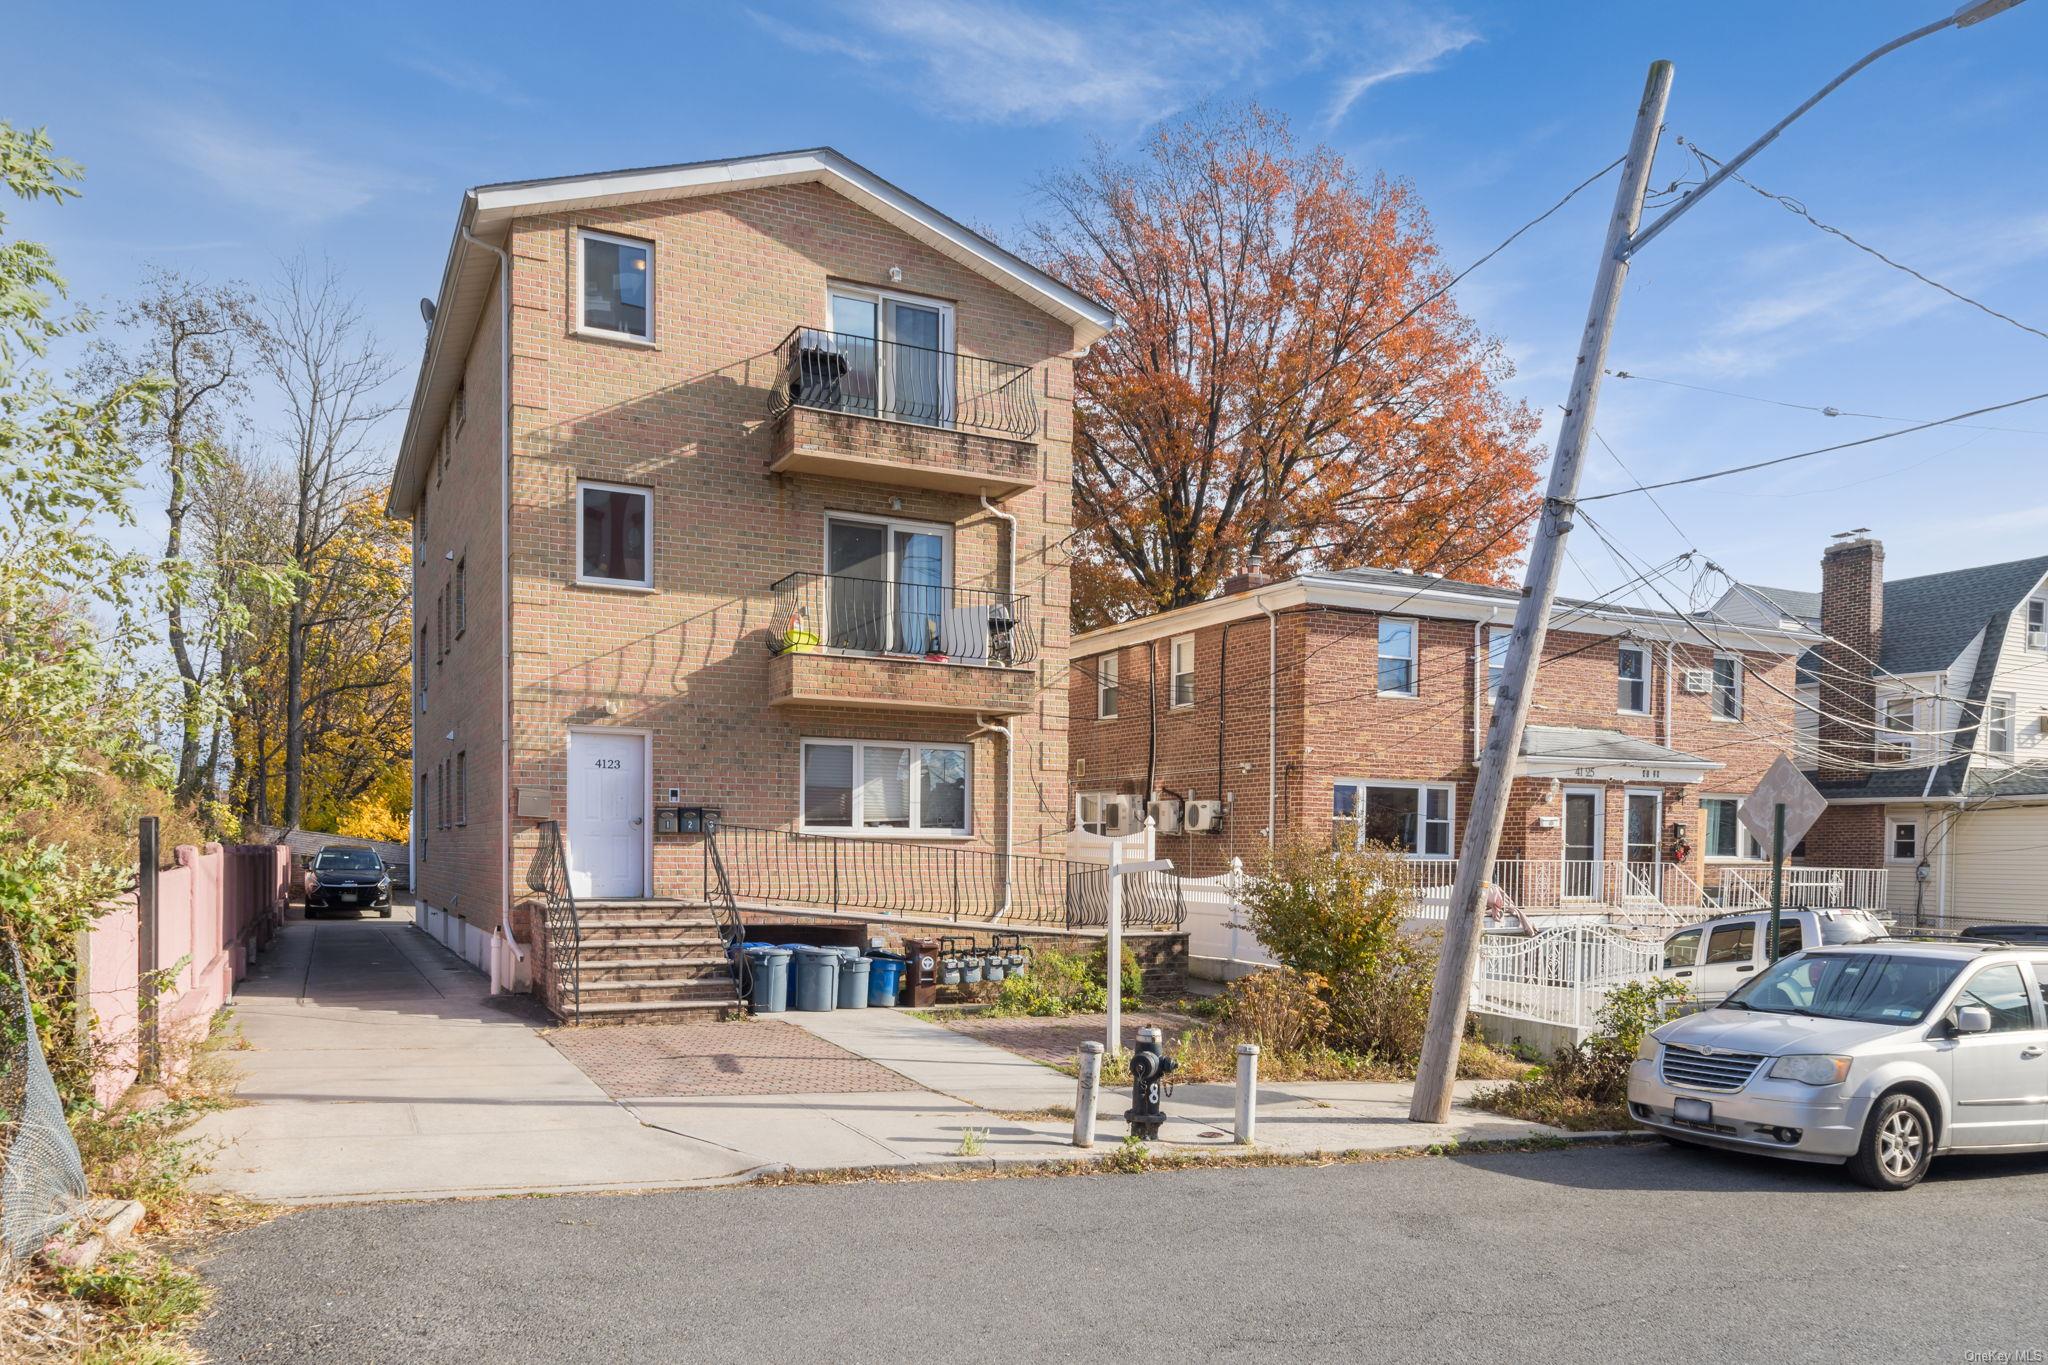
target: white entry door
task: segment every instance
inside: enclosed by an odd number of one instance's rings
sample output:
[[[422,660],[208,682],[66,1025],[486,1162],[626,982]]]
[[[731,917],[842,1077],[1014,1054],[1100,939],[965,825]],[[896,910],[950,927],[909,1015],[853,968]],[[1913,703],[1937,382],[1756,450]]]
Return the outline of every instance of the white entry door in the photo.
[[[569,736],[567,790],[567,858],[571,887],[574,895],[593,899],[645,897],[644,861],[647,788],[642,735],[573,730]]]

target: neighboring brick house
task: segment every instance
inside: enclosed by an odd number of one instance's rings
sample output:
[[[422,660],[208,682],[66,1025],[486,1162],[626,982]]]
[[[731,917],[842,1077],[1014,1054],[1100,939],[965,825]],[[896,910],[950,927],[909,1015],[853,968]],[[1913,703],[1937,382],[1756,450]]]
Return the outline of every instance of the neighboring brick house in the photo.
[[[1881,542],[1854,536],[1825,550],[1816,611],[1825,640],[1799,660],[1800,747],[1831,806],[1805,841],[1813,861],[1888,872],[1888,910],[1901,923],[1939,927],[1985,922],[2044,920],[2039,890],[2048,878],[2048,556],[1887,581]],[[1774,602],[1788,596],[1805,606],[1806,596],[1753,588]]]
[[[1071,362],[1115,320],[1105,309],[829,149],[480,187],[464,195],[388,502],[416,528],[416,886],[429,926],[477,962],[503,925],[534,942],[527,878],[546,820],[561,824],[569,883],[583,900],[702,899],[707,866],[700,840],[668,832],[676,807],[716,807],[728,829],[784,838],[786,859],[821,867],[848,845],[1059,854],[1068,813],[1065,699],[1057,687],[1068,653],[1068,572],[1058,547],[1070,533]]]
[[[1518,595],[1515,591],[1370,568],[1280,580],[1237,578],[1207,602],[1078,636],[1069,690],[1076,821],[1091,833],[1104,829],[1108,797],[1162,797],[1169,821],[1197,799],[1224,803],[1219,832],[1162,834],[1157,848],[1189,874],[1216,874],[1235,856],[1255,867],[1272,839],[1338,837],[1391,843],[1449,879],[1491,714],[1489,673],[1502,667]],[[1794,724],[1795,659],[1814,640],[1811,632],[1755,625],[1736,630],[1697,616],[1561,601],[1546,641],[1500,853],[1500,885],[1529,909],[1644,894],[1672,906],[1698,906],[1734,874],[1753,875],[1759,853],[1735,820],[1739,802],[1789,743]]]

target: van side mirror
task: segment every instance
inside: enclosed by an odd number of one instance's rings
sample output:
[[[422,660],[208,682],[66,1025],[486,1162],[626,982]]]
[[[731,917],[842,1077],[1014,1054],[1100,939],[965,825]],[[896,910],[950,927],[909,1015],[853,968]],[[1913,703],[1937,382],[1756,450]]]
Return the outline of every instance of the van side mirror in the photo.
[[[1992,1019],[1989,1009],[1980,1005],[1965,1005],[1955,1010],[1951,1029],[1958,1036],[1989,1033],[1992,1028]]]

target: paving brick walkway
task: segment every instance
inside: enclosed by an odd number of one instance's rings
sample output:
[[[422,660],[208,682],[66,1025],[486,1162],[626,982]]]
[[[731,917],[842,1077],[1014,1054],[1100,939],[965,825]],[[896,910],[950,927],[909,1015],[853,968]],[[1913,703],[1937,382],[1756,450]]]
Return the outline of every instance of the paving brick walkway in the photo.
[[[614,1099],[665,1097],[869,1093],[919,1089],[902,1075],[787,1023],[759,1019],[727,1022],[564,1028],[546,1034],[552,1044]]]
[[[1083,1041],[1104,1040],[1107,1023],[1106,1015],[1079,1015],[1060,1017],[998,1017],[937,1012],[932,1016],[949,1028],[989,1044],[1048,1065],[1073,1066]],[[1161,1027],[1170,1052],[1183,1032],[1196,1022],[1183,1015],[1128,1010],[1122,1017],[1126,1048],[1132,1044],[1140,1027]]]

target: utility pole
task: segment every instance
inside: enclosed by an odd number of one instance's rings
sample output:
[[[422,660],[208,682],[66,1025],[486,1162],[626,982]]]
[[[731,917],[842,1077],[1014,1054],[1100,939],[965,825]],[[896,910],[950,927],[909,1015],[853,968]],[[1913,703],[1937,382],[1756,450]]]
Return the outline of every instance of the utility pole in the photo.
[[[1545,637],[1585,449],[1620,295],[1633,255],[1770,144],[1792,124],[1856,74],[1888,54],[1935,33],[1967,28],[2017,6],[2022,0],[1964,0],[1951,14],[1909,31],[1861,57],[1725,163],[1647,226],[1638,230],[1651,163],[1672,78],[1671,63],[1658,60],[1650,68],[1606,238],[1537,535],[1533,545],[1500,692],[1474,792],[1437,971],[1410,1116],[1413,1121],[1442,1124],[1448,1117],[1468,999],[1477,959],[1480,899],[1496,856],[1533,684]]]
[[[1612,331],[1629,266],[1628,247],[1639,222],[1673,75],[1671,63],[1660,60],[1650,66],[1607,230],[1551,474],[1513,628],[1505,670],[1469,813],[1428,1015],[1427,1028],[1410,1111],[1411,1121],[1442,1124],[1448,1118],[1478,946],[1480,903],[1496,857],[1530,699],[1563,560],[1563,550]]]

